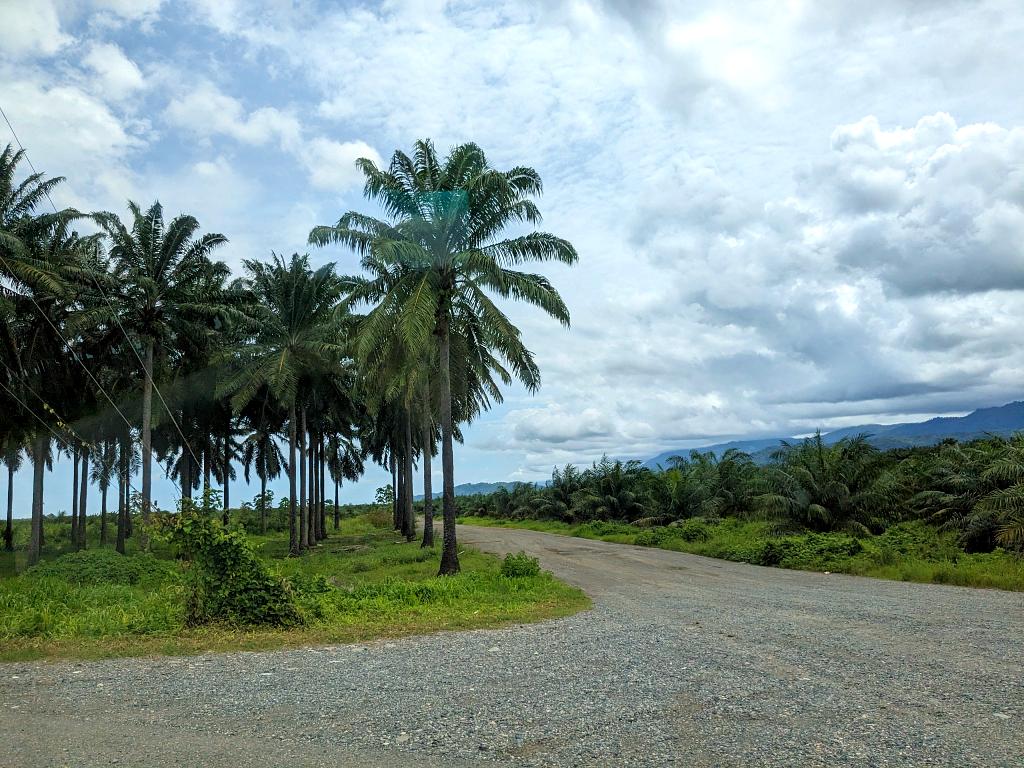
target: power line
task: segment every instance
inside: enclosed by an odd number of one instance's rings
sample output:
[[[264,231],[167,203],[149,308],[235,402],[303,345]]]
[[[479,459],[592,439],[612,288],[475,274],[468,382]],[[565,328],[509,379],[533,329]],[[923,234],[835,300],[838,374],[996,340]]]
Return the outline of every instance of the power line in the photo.
[[[181,437],[184,445],[197,465],[202,464],[171,411],[157,385],[154,378],[149,372],[137,349],[124,328],[106,293],[95,276],[90,273],[90,277],[103,298],[115,321],[140,364],[144,376],[149,382],[164,408],[165,411]],[[0,107],[0,113],[34,174],[39,175],[24,146],[20,140],[4,110]],[[59,213],[47,189],[44,188],[44,193],[55,213]]]

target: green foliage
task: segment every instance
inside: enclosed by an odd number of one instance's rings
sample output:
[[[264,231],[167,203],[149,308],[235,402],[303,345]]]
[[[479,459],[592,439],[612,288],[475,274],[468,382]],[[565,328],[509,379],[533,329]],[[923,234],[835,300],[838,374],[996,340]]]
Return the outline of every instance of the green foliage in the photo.
[[[90,549],[66,554],[54,560],[43,562],[27,571],[25,577],[58,579],[71,584],[87,586],[104,584],[121,585],[160,585],[177,577],[178,569],[174,563],[158,559],[149,553],[141,553],[132,557],[126,557],[107,549]]]
[[[375,503],[381,505],[389,505],[394,503],[394,488],[390,485],[383,485],[385,486],[378,487],[375,492]]]
[[[540,564],[538,558],[527,555],[524,551],[507,554],[502,564],[501,571],[502,576],[510,578],[517,578],[538,576],[541,572]]]
[[[169,537],[179,554],[190,566],[187,571],[189,591],[186,613],[186,623],[193,625],[215,622],[242,625],[296,626],[302,622],[290,584],[273,574],[257,556],[253,547],[241,532],[224,530],[219,521],[195,514],[182,514],[171,528]]]

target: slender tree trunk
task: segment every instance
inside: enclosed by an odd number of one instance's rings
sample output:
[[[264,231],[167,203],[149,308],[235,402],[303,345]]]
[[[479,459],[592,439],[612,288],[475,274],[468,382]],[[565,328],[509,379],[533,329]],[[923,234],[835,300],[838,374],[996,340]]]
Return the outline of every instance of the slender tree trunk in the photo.
[[[440,409],[442,440],[442,452],[443,489],[442,498],[443,520],[443,544],[439,575],[456,574],[460,570],[455,526],[456,508],[454,485],[452,402],[450,366],[450,342],[447,318],[442,321],[440,332]]]
[[[142,442],[142,468],[141,509],[143,524],[143,529],[140,538],[140,546],[143,551],[148,550],[148,535],[145,528],[149,525],[152,500],[152,403],[154,352],[154,340],[148,339],[146,345],[143,390],[141,438]]]
[[[334,478],[334,529],[338,530],[340,526],[339,490],[339,480]]]
[[[85,549],[87,545],[87,505],[89,482],[90,458],[90,450],[88,445],[83,445],[81,453],[81,468],[80,491],[80,498],[78,506],[79,513],[78,538],[76,545],[76,549]]]
[[[397,492],[395,500],[396,514],[396,530],[400,530],[404,536],[406,530],[406,525],[404,504],[405,502],[405,483],[404,456],[399,456],[396,460],[396,476]]]
[[[319,486],[320,490],[319,501],[319,510],[320,536],[323,541],[327,538],[326,513],[326,470],[325,445],[324,437],[321,433],[319,440]]]
[[[78,520],[79,498],[79,482],[80,460],[80,452],[76,444],[72,450],[73,471],[72,494],[72,507],[71,522],[70,543],[73,549],[77,549],[79,540],[78,534],[79,518]]]
[[[189,454],[186,447],[186,453],[183,457],[182,482],[182,498],[187,499],[191,501],[192,497],[192,465],[193,463],[190,452]]]
[[[115,550],[121,554],[125,554],[125,544],[127,523],[126,484],[128,470],[127,439],[121,441],[118,462],[118,510]]]
[[[224,442],[224,451],[223,456],[224,462],[223,471],[224,475],[223,486],[224,493],[223,504],[223,514],[222,521],[225,528],[229,523],[230,495],[230,472],[229,437],[225,435]],[[227,425],[230,430],[230,417]]]
[[[400,527],[399,514],[398,475],[394,447],[392,444],[390,452],[390,469],[392,477],[393,503],[393,526],[397,531]]]
[[[101,548],[106,546],[107,541],[107,511],[108,483],[101,484],[101,507],[100,544]]]
[[[205,507],[208,503],[211,484],[212,465],[211,460],[211,452],[208,440],[203,455],[203,502]]]
[[[4,549],[7,551],[13,551],[13,491],[14,471],[12,467],[8,465],[7,509],[6,507],[6,523],[4,533]]]
[[[261,533],[266,535],[267,527],[266,494],[266,472],[264,471],[260,473],[261,488],[260,507],[260,519]]]
[[[289,500],[289,550],[291,555],[298,555],[300,551],[300,542],[297,529],[296,484],[297,459],[296,454],[296,409],[293,403],[289,411],[289,457],[288,470],[290,491]]]
[[[299,491],[300,505],[300,547],[303,551],[309,548],[310,544],[309,537],[309,517],[307,505],[307,460],[306,437],[306,411],[304,406],[301,410],[301,421],[299,435],[299,467],[300,487]]]
[[[423,430],[423,475],[424,497],[424,530],[421,547],[434,547],[432,488],[431,468],[432,432],[430,422],[428,417]]]
[[[404,451],[405,497],[403,501],[404,507],[404,533],[407,541],[412,542],[416,537],[415,515],[413,503],[413,465],[412,422],[411,413],[407,409],[404,416]]]
[[[39,562],[43,541],[43,506],[44,474],[47,446],[47,438],[41,435],[34,437],[32,454],[33,470],[33,493],[31,519],[31,533],[28,557],[28,565],[34,565]]]
[[[231,507],[231,416],[228,412],[227,419],[227,431],[224,432],[224,517],[222,521],[227,526],[228,511]]]
[[[319,541],[319,525],[318,516],[319,496],[317,463],[318,465],[318,439],[315,430],[310,430],[308,441],[309,454],[308,459],[309,481],[309,537],[311,546],[316,546]]]

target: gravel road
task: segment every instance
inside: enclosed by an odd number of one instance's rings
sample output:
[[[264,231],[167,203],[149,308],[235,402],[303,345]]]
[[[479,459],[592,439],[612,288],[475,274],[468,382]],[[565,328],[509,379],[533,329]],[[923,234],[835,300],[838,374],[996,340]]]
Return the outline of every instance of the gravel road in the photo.
[[[0,665],[1,765],[22,768],[62,766],[329,766],[336,767],[517,765],[530,766],[1024,766],[1024,595],[769,569],[675,553],[522,531],[459,527],[461,541],[498,554],[523,549],[539,556],[547,569],[589,591],[595,609],[567,619],[507,629],[436,635],[380,643],[289,651],[91,662]]]

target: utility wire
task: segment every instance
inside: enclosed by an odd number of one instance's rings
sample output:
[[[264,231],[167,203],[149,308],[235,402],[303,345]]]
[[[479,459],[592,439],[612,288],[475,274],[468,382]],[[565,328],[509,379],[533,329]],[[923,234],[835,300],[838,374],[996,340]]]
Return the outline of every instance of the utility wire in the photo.
[[[184,445],[197,465],[201,464],[199,459],[167,404],[153,377],[147,370],[146,366],[134,344],[123,326],[106,293],[95,276],[90,274],[91,279],[103,298],[115,321],[140,364],[144,376],[149,382],[182,440]],[[34,174],[39,175],[26,150],[16,133],[8,117],[0,105],[0,113]],[[55,213],[58,211],[47,189],[43,191]]]

